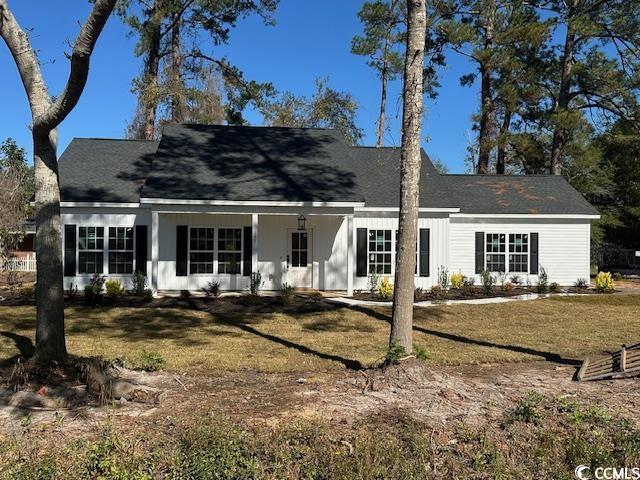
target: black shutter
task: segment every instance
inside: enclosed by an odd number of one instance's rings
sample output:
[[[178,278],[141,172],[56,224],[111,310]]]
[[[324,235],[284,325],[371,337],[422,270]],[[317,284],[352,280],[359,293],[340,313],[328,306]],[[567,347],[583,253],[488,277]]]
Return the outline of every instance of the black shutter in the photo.
[[[430,229],[420,229],[419,246],[419,276],[424,277],[430,277]]]
[[[250,276],[252,272],[252,241],[253,243],[252,234],[252,227],[247,226],[243,228],[243,235],[244,239],[243,248],[243,276]]]
[[[357,231],[356,254],[356,276],[361,277],[367,277],[367,228],[358,228]]]
[[[539,266],[539,233],[530,233],[530,274],[538,274]]]
[[[64,276],[76,276],[76,225],[65,225],[65,235]]]
[[[475,232],[475,273],[480,275],[485,268],[484,264],[485,262],[485,254],[484,250],[485,246],[484,239],[484,232]]]
[[[147,273],[148,248],[147,225],[137,225],[135,228],[135,250],[136,266],[136,270],[146,275]]]
[[[187,276],[188,254],[188,226],[177,226],[176,235],[176,276]]]

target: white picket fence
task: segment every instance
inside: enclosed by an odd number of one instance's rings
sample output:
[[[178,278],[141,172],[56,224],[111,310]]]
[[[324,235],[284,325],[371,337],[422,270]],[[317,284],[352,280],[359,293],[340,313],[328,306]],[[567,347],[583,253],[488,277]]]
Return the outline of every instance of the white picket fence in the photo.
[[[36,259],[34,254],[33,256],[23,257],[14,257],[7,260],[4,264],[0,265],[0,270],[8,271],[23,272],[36,272]]]

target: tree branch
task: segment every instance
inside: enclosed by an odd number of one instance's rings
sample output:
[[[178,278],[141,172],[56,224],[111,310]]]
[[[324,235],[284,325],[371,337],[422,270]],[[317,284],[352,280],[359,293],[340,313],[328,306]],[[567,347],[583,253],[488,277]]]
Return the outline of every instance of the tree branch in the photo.
[[[66,117],[76,105],[84,89],[88,77],[90,58],[98,38],[115,5],[117,0],[96,0],[92,10],[79,35],[76,40],[71,57],[71,68],[67,83],[62,93],[50,107],[45,112],[34,117],[34,132],[48,132],[56,128]]]

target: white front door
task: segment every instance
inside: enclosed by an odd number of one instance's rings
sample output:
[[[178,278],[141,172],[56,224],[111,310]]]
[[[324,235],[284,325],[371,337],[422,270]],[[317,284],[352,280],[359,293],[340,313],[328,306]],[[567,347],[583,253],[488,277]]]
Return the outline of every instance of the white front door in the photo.
[[[312,252],[313,240],[312,229],[302,231],[290,229],[287,232],[288,241],[287,258],[287,283],[295,287],[313,288],[313,256]]]

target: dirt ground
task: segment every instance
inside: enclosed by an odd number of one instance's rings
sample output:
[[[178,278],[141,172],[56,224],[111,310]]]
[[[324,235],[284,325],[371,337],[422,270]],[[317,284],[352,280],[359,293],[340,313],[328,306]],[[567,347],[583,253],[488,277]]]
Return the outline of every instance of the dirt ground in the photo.
[[[116,401],[107,406],[70,409],[19,409],[8,406],[0,407],[0,437],[13,434],[53,432],[68,438],[80,432],[92,432],[106,421],[145,428],[165,422],[170,418],[218,413],[253,425],[275,426],[300,419],[325,421],[338,426],[347,426],[357,419],[391,409],[404,409],[417,418],[437,426],[459,421],[475,425],[500,422],[504,412],[531,390],[553,397],[570,397],[586,404],[602,404],[613,414],[625,416],[640,424],[640,379],[633,379],[580,383],[571,380],[576,368],[543,362],[500,365],[485,365],[428,368],[426,377],[414,379],[410,370],[402,382],[394,385],[384,384],[364,389],[367,384],[371,387],[371,373],[348,371],[336,374],[272,374],[244,372],[214,377],[192,377],[161,373],[140,373],[140,381],[164,391],[159,404],[153,405]]]

